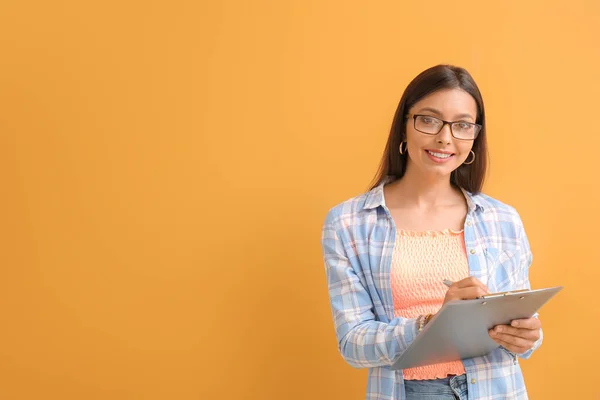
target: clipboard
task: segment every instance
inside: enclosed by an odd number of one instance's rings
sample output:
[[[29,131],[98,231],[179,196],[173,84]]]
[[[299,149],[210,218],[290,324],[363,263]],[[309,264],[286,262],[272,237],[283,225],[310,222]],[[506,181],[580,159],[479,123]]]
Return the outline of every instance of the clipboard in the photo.
[[[481,298],[469,300],[456,300],[445,303],[440,310],[428,323],[409,346],[392,365],[390,369],[395,370],[445,362],[480,356],[487,354],[500,346],[489,337],[488,330],[499,324],[509,324],[512,320],[532,317],[540,308],[564,287],[560,286],[535,290],[521,290],[489,294]]]

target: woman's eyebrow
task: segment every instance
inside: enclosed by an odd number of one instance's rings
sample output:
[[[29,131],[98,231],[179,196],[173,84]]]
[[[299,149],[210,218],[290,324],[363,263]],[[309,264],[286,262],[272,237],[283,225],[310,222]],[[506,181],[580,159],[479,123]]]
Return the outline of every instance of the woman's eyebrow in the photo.
[[[455,115],[455,120],[461,119],[464,118],[469,118],[473,120],[475,120],[476,119],[469,114],[465,113],[466,114],[460,114],[456,116]]]
[[[442,113],[438,110],[434,108],[430,107],[425,107],[421,109],[420,108],[419,113],[422,112],[427,111],[432,113],[440,117],[441,118],[442,117]],[[469,118],[473,120],[475,120],[475,118],[471,115],[467,113],[463,113],[463,114],[456,115],[453,120],[458,120],[462,118]]]
[[[436,116],[442,117],[442,113],[438,110],[434,108],[430,107],[424,107],[417,112],[421,113],[420,112],[428,111],[432,113],[438,115]]]

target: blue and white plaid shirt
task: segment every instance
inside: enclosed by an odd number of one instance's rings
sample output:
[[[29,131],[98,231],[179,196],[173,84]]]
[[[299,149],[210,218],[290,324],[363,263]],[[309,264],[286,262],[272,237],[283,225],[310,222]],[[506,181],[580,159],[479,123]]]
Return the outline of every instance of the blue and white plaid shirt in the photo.
[[[339,350],[344,359],[354,368],[369,368],[366,400],[397,400],[405,398],[402,370],[391,371],[390,367],[417,336],[416,320],[394,316],[390,272],[396,233],[395,224],[384,201],[383,186],[389,179],[372,190],[342,203],[331,209],[327,215],[322,232],[322,245],[331,306]],[[474,195],[463,190],[468,206],[464,229],[464,235],[470,274],[484,283],[493,292],[530,288],[528,272],[532,256],[522,222],[515,209],[483,194]],[[463,360],[468,382],[468,400],[528,399],[518,357],[527,358],[541,345],[541,337],[532,349],[518,356],[500,347],[488,355]]]

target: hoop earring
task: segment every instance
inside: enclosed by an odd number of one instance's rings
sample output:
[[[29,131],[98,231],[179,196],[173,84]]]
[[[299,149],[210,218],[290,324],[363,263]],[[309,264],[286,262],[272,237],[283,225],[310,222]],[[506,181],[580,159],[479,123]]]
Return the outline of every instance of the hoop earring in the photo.
[[[470,162],[466,162],[466,161],[462,164],[467,165],[469,165],[473,163],[475,159],[475,155],[474,151],[471,150],[470,153],[472,153],[473,157],[471,161]]]
[[[403,145],[407,142],[401,142],[400,146],[399,147],[399,151],[400,155],[404,155],[405,149],[404,150]]]

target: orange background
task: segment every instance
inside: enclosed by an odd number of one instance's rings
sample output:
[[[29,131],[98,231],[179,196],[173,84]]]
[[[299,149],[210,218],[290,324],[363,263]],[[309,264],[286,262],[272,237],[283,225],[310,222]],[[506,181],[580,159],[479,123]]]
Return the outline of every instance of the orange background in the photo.
[[[599,181],[598,177],[600,68],[598,48],[600,8],[598,1],[427,2],[283,1],[74,1],[4,0],[0,6],[0,221],[0,399],[364,399],[367,372],[347,366],[337,352],[320,249],[320,228],[328,208],[365,190],[375,172],[399,98],[408,82],[423,69],[445,61],[467,67],[481,86],[488,114],[491,170],[485,191],[519,209],[535,252],[531,278],[534,288],[561,284],[567,288],[541,311],[547,339],[531,360],[522,362],[531,399],[600,398],[597,376],[598,283]]]

